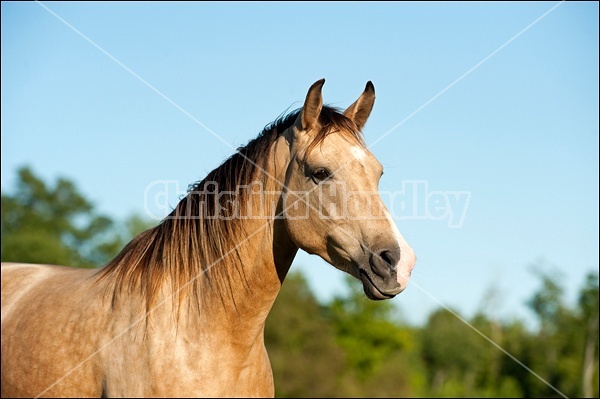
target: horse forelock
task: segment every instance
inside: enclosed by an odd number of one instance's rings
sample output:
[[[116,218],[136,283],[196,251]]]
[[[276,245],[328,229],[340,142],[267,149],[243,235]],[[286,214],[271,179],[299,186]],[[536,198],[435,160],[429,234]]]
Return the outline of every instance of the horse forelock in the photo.
[[[353,120],[347,117],[336,108],[327,106],[324,105],[319,116],[319,128],[307,148],[305,155],[307,155],[317,146],[323,142],[325,138],[332,134],[338,134],[351,143],[358,144],[365,148],[365,143],[362,133]]]

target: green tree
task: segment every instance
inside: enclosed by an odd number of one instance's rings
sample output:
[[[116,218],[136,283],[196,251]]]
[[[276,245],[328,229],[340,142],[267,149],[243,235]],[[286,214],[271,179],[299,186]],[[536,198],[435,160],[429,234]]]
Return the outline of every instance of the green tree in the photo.
[[[348,297],[336,297],[329,305],[329,314],[335,326],[338,342],[347,354],[350,367],[356,370],[359,378],[365,379],[371,376],[379,369],[390,354],[403,348],[408,345],[408,340],[399,329],[397,325],[390,321],[394,310],[392,303],[388,301],[373,301],[366,299],[364,293],[353,289]]]
[[[105,240],[98,244],[98,251],[106,255],[104,260],[98,263],[98,266],[102,266],[109,260],[118,254],[129,241],[141,233],[148,229],[156,226],[156,221],[147,219],[137,214],[134,214],[126,218],[124,222],[114,222],[110,240]]]
[[[13,193],[1,193],[1,260],[9,262],[42,263],[81,267],[100,267],[117,254],[127,241],[142,230],[151,226],[139,216],[133,216],[126,221],[125,226],[119,225],[106,216],[98,214],[91,203],[77,189],[73,182],[61,177],[53,184],[46,184],[26,166],[18,170],[18,179]]]
[[[290,273],[285,279],[280,293],[267,319],[265,330],[265,344],[269,354],[275,381],[276,397],[320,397],[343,396],[339,383],[344,363],[344,352],[336,345],[334,329],[323,313],[322,308],[309,289],[303,276],[298,273]]]
[[[599,302],[599,278],[597,273],[590,272],[586,277],[585,283],[580,292],[578,304],[580,312],[581,322],[584,328],[582,329],[585,336],[584,353],[582,365],[581,392],[584,397],[598,397],[598,374],[599,364],[598,360]]]
[[[558,397],[562,394],[569,396],[584,396],[584,380],[589,384],[594,375],[593,364],[597,362],[596,350],[598,337],[597,328],[597,277],[590,277],[580,294],[579,308],[573,308],[565,304],[560,283],[560,274],[555,271],[547,272],[538,267],[534,270],[541,283],[539,288],[527,303],[539,320],[539,328],[536,332],[525,356],[529,362],[529,366],[551,385],[542,384],[533,374],[528,374],[524,389],[525,393],[532,396]],[[586,378],[585,366],[590,367]]]
[[[522,397],[522,391],[518,381],[509,373],[503,371],[504,360],[510,360],[512,365],[519,366],[494,345],[474,334],[471,339],[480,341],[478,352],[472,357],[469,369],[462,371],[459,380],[465,380],[470,382],[470,386],[463,386],[463,392],[466,388],[470,389],[469,396],[490,397]],[[499,319],[491,318],[489,314],[479,311],[469,322],[475,329],[487,337],[498,346],[505,349],[509,344],[508,340],[515,340],[521,344],[528,336],[526,330],[518,323],[514,325],[502,323]],[[464,334],[472,334],[471,328],[465,326]],[[512,327],[516,327],[513,331],[509,331]]]
[[[334,298],[327,308],[327,315],[335,327],[337,342],[346,354],[345,380],[344,384],[350,396],[410,396],[420,392],[425,380],[419,377],[422,370],[419,358],[414,329],[401,323],[393,302],[387,301],[374,301],[367,299],[358,284],[352,278],[346,277],[349,292],[347,296]]]
[[[347,296],[336,298],[324,305],[319,304],[309,289],[303,276],[297,273],[290,273],[283,284],[282,289],[268,317],[265,330],[265,341],[273,369],[277,397],[392,397],[421,395],[425,385],[423,366],[420,360],[418,342],[415,337],[420,329],[398,323],[393,304],[389,302],[374,302],[365,298],[361,291],[353,291]],[[347,279],[349,286],[352,280]]]
[[[480,374],[486,370],[484,353],[491,349],[487,342],[456,316],[457,312],[450,312],[445,309],[439,309],[431,314],[425,327],[421,334],[423,349],[422,353],[428,368],[432,394],[436,396],[472,396],[477,394],[477,381],[480,377]]]

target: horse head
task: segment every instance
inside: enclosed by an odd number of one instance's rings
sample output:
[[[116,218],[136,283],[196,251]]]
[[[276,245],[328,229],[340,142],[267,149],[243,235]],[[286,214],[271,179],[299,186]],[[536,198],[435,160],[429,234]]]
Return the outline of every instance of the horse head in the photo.
[[[375,98],[373,83],[368,82],[364,91],[355,102],[342,113],[333,108],[324,106],[321,93],[324,79],[314,83],[309,89],[302,109],[293,125],[284,134],[289,147],[289,162],[285,176],[283,212],[287,231],[293,243],[310,254],[316,254],[337,268],[348,273],[361,281],[366,295],[372,300],[390,299],[405,289],[416,260],[415,254],[397,229],[396,225],[378,193],[378,184],[383,172],[383,166],[368,149],[363,141],[361,132],[371,112]]]

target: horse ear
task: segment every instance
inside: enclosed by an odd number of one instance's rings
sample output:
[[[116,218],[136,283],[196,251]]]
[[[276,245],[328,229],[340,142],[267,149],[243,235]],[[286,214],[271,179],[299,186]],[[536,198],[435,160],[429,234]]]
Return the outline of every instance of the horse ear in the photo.
[[[317,124],[318,118],[321,112],[323,103],[321,92],[325,79],[321,79],[316,82],[309,88],[305,102],[302,111],[302,116],[301,118],[303,130],[309,130]]]
[[[375,92],[374,87],[371,81],[368,81],[364,91],[357,100],[344,111],[344,115],[355,122],[360,131],[362,130],[370,114],[374,104],[375,98]]]

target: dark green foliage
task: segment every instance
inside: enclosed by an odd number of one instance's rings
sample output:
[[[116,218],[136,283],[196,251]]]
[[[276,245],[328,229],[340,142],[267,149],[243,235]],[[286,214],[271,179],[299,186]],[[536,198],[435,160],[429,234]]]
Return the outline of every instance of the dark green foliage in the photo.
[[[356,377],[361,381],[365,381],[381,370],[393,355],[407,349],[410,345],[410,332],[402,330],[394,320],[393,314],[394,308],[391,302],[376,302],[367,299],[362,291],[354,290],[349,297],[341,298],[335,298],[328,307],[328,315],[336,330],[337,341],[347,354],[348,360],[348,368],[352,369]]]
[[[2,193],[1,202],[1,261],[6,262],[43,263],[83,267],[94,267],[101,266],[117,254],[127,241],[150,224],[137,217],[133,217],[122,227],[107,217],[96,213],[91,202],[82,196],[72,182],[60,177],[54,185],[48,185],[41,181],[27,166],[18,170],[18,178],[15,192],[11,194]]]
[[[476,397],[598,397],[598,275],[590,273],[581,289],[577,306],[569,307],[565,303],[557,280],[538,272],[540,287],[528,301],[539,323],[539,328],[529,329],[519,320],[502,321],[491,318],[483,312],[466,321],[474,327],[468,326],[450,311],[441,308],[433,312],[424,327],[410,327],[396,317],[392,302],[374,302],[366,300],[360,291],[353,291],[347,296],[319,305],[300,276],[293,274],[288,277],[267,323],[266,342],[272,362],[278,396],[316,397],[321,396],[354,397]],[[473,328],[492,340],[496,346],[476,332]],[[496,347],[502,347],[511,357]]]
[[[61,178],[52,186],[46,186],[28,167],[19,169],[16,191],[13,195],[2,194],[2,249],[1,253],[2,261],[10,261],[36,263],[46,263],[84,267],[92,267],[100,262],[107,260],[107,254],[102,251],[101,246],[107,244],[103,235],[109,232],[112,227],[112,221],[106,217],[94,213],[91,204],[77,191],[73,183]]]
[[[280,397],[329,397],[338,395],[339,380],[345,363],[343,350],[336,345],[334,327],[323,314],[323,310],[309,290],[305,280],[300,274],[292,273],[285,280],[282,290],[269,315],[266,326],[265,335],[266,345],[274,372],[276,395]]]

